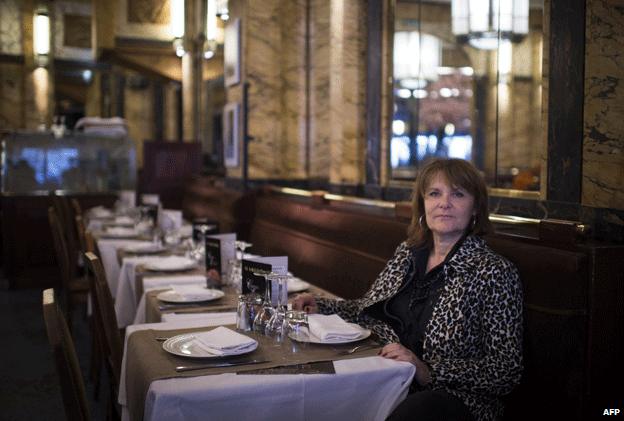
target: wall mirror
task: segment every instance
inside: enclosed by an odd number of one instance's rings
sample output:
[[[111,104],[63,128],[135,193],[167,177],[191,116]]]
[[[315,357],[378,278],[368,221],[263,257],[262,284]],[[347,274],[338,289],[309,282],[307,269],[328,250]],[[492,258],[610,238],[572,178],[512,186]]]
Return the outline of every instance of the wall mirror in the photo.
[[[432,156],[464,158],[472,162],[483,172],[490,187],[539,194],[542,172],[542,152],[545,137],[542,120],[542,63],[544,8],[544,0],[397,0],[394,7],[393,70],[393,105],[389,154],[391,180],[413,179],[421,162]]]

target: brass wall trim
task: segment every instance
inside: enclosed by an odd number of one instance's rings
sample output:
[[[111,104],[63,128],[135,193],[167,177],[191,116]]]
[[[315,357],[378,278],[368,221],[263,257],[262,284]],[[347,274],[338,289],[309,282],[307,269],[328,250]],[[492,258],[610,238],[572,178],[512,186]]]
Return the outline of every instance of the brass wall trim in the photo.
[[[521,224],[530,224],[537,225],[541,222],[539,219],[531,218],[520,217],[511,215],[503,215],[490,213],[489,218],[491,222],[509,224],[514,224],[512,225]]]
[[[517,198],[524,199],[541,200],[542,196],[541,192],[537,191],[529,191],[509,189],[498,188],[488,187],[488,194],[492,197],[500,197]]]
[[[367,206],[384,208],[389,209],[395,209],[395,203],[386,201],[371,199],[367,199],[349,196],[344,196],[330,193],[326,193],[322,196],[327,200],[331,200],[360,205]]]

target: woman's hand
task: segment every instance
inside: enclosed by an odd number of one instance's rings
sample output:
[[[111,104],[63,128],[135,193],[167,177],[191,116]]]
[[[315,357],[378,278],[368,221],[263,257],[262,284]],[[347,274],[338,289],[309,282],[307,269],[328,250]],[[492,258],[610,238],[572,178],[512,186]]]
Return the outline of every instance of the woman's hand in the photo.
[[[314,297],[308,293],[303,293],[296,296],[293,300],[292,305],[294,310],[302,310],[308,313],[315,313],[318,311],[318,307]]]
[[[431,382],[431,376],[429,368],[426,363],[421,360],[411,351],[409,349],[398,343],[392,343],[383,347],[380,352],[379,355],[385,358],[412,363],[416,368],[416,375],[415,373],[416,380],[419,385],[423,386]]]

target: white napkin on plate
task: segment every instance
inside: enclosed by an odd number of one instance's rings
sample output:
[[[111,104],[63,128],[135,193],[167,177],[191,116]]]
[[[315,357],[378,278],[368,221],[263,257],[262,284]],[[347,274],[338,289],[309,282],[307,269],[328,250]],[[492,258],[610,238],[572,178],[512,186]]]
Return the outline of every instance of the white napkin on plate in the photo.
[[[357,339],[362,333],[362,329],[355,325],[348,323],[336,314],[331,315],[311,314],[308,317],[309,328],[311,333],[323,342],[331,342],[344,340]]]
[[[180,297],[185,300],[195,300],[208,299],[214,297],[214,290],[207,289],[204,285],[195,285],[197,284],[190,285],[170,285],[171,290]]]
[[[150,261],[143,266],[151,270],[180,270],[194,267],[196,266],[196,262],[186,257],[173,255],[175,256],[168,256],[157,259]]]
[[[110,235],[123,236],[133,236],[138,234],[134,228],[116,227],[108,227],[105,231],[106,233]]]
[[[222,355],[239,354],[249,350],[255,349],[257,342],[253,339],[222,326],[220,326],[212,330],[205,332],[200,332],[195,334],[195,343],[207,352],[216,355]]]

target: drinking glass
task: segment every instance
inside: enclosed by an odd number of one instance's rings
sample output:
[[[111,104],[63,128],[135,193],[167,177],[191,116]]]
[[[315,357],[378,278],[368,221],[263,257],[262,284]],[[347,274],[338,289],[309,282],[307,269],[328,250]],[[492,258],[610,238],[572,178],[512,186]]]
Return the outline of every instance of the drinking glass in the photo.
[[[274,307],[273,315],[270,318],[266,327],[266,334],[274,337],[278,341],[282,341],[285,332],[284,329],[284,325],[288,301],[287,284],[289,275],[285,275],[270,273],[272,274],[267,275],[267,282],[270,282],[271,288],[271,300]]]
[[[294,340],[300,342],[307,342],[309,339],[309,328],[307,314],[305,311],[294,310],[290,310],[286,312],[284,324],[284,334]]]
[[[265,272],[254,272],[255,275],[265,277],[265,295],[262,307],[255,317],[253,325],[253,330],[263,334],[267,334],[267,328],[272,317],[275,311],[272,305],[271,294],[271,289],[269,285],[270,282],[269,277],[276,274],[272,272],[267,273]],[[250,287],[252,285],[247,285]]]

